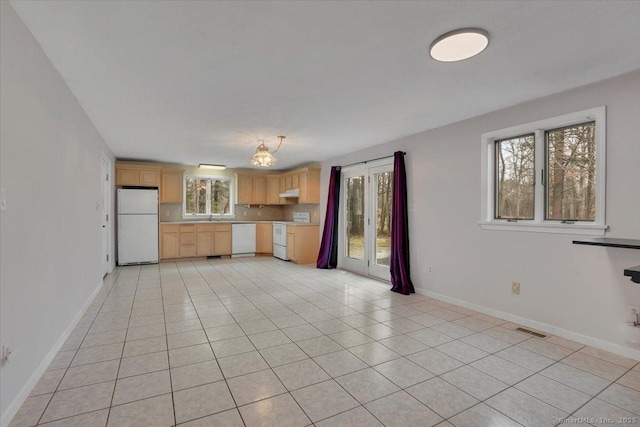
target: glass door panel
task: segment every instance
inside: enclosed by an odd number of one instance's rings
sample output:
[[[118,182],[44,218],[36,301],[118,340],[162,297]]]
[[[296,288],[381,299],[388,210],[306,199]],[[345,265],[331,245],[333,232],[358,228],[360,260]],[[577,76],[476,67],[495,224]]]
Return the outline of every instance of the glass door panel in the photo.
[[[355,176],[346,179],[345,216],[345,240],[346,257],[357,260],[365,260],[365,255],[364,237],[365,217],[364,213],[365,207],[365,176]]]
[[[375,265],[389,266],[390,253],[391,223],[392,200],[391,196],[393,183],[393,172],[385,172],[374,175],[376,188],[374,193],[376,196],[376,215],[375,234],[376,238]]]
[[[372,248],[369,263],[369,275],[377,277],[386,280],[390,280],[390,273],[389,269],[390,263],[391,231],[392,194],[393,184],[393,173],[391,164],[384,166],[370,169],[371,183],[371,212],[370,235],[372,236],[371,243]]]

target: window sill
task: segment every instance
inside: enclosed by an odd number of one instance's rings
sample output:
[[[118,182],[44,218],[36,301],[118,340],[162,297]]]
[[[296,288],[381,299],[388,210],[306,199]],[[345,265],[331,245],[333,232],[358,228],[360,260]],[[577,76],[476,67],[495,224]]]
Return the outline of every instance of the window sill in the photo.
[[[494,221],[492,222],[479,222],[480,227],[487,230],[512,231],[546,233],[565,234],[579,235],[598,236],[604,236],[608,226],[606,225],[584,224],[564,224],[544,223],[522,222],[514,222]]]

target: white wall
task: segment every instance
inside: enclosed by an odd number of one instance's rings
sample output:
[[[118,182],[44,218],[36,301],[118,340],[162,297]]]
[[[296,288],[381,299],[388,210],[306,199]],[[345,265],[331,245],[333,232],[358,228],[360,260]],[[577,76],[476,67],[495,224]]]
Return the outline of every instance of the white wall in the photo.
[[[609,237],[640,239],[640,71],[632,73],[393,141],[375,147],[323,162],[322,177],[321,216],[324,221],[330,167],[388,155],[398,150],[406,151],[409,202],[416,205],[417,211],[409,214],[410,229],[411,273],[414,285],[423,292],[430,292],[522,318],[529,325],[640,359],[640,351],[621,338],[621,329],[626,317],[627,304],[640,305],[640,286],[623,276],[623,269],[640,264],[640,251],[635,250],[572,245],[572,240],[578,236],[507,231],[481,230],[477,224],[480,219],[481,133],[487,132],[603,105],[607,105],[607,183],[606,220],[610,226]],[[511,281],[521,281],[521,295],[510,294]],[[423,269],[428,265],[433,266],[433,273],[428,274]],[[429,98],[424,102],[438,102]]]
[[[2,1],[0,5],[1,26],[0,44],[0,187],[7,190],[8,210],[0,212],[0,343],[10,343],[14,350],[10,363],[0,368],[0,411],[4,426],[33,384],[34,378],[73,320],[102,281],[101,262],[102,257],[100,211],[96,208],[102,203],[101,158],[103,151],[113,160],[113,155],[67,86],[8,2]]]

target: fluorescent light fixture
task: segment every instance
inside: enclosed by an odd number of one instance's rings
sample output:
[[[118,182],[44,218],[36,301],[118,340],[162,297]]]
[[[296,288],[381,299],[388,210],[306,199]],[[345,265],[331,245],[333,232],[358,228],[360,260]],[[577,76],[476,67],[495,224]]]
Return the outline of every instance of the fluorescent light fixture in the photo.
[[[487,48],[489,41],[489,35],[487,31],[479,28],[464,28],[448,32],[438,37],[430,46],[430,56],[434,59],[441,62],[454,62],[467,59],[477,55]]]
[[[221,170],[225,170],[226,168],[226,166],[225,165],[207,164],[199,164],[199,166],[198,167],[202,169]]]

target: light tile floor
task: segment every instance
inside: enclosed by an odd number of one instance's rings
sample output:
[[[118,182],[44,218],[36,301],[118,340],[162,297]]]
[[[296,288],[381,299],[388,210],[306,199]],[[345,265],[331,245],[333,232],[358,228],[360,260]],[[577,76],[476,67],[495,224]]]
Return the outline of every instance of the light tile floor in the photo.
[[[518,325],[420,295],[405,296],[391,293],[385,284],[341,271],[318,270],[265,257],[171,263],[149,266],[119,268],[107,277],[103,288],[14,419],[10,426],[252,426],[460,426],[560,426],[565,418],[598,425],[609,419],[618,425],[635,425],[640,417],[640,365],[635,361],[553,336],[542,339],[515,330]]]

